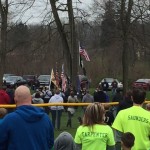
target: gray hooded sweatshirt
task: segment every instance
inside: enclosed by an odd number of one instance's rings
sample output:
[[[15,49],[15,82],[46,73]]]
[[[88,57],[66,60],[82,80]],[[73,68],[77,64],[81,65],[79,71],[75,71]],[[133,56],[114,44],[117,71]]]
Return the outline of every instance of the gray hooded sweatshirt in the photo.
[[[54,150],[75,150],[76,149],[75,146],[74,140],[71,134],[67,132],[63,132],[55,139],[54,146]]]

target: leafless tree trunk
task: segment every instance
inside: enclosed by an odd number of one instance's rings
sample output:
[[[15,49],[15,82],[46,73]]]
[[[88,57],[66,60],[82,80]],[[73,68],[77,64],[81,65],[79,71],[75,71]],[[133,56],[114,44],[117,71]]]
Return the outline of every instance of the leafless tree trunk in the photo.
[[[5,0],[5,2],[6,3],[2,4],[2,1],[0,0],[0,6],[1,22],[1,34],[0,38],[1,36],[0,43],[0,69],[1,67],[0,73],[0,77],[1,79],[2,75],[5,71],[5,64],[6,66],[5,62],[6,58],[7,51],[6,53],[7,41],[7,23],[8,7],[8,0]]]
[[[128,83],[129,67],[129,51],[128,42],[129,32],[131,24],[131,12],[133,5],[133,0],[129,0],[128,2],[128,6],[126,11],[126,2],[125,0],[121,0],[121,12],[120,17],[122,32],[123,48],[122,58],[123,74],[123,86],[124,84],[123,93],[125,94],[128,88]]]
[[[74,17],[73,13],[72,0],[67,0],[67,4],[66,5],[68,8],[69,23],[70,32],[69,37],[71,39],[70,41],[68,40],[59,16],[58,13],[58,11],[56,5],[56,1],[54,0],[50,0],[50,2],[52,10],[57,27],[59,33],[62,41],[64,52],[65,60],[67,65],[67,69],[71,79],[73,85],[76,86],[77,67],[77,48],[76,37],[75,26]],[[66,11],[65,9],[64,11]]]
[[[72,73],[71,77],[73,85],[76,85],[77,74],[78,70],[77,66],[78,62],[77,64],[78,60],[77,62],[78,58],[77,60],[78,53],[77,49],[76,34],[75,27],[74,16],[72,4],[72,0],[67,0],[68,10],[69,22],[70,30],[71,42],[70,46],[71,52],[71,58],[72,64],[71,62],[72,66],[71,67]]]

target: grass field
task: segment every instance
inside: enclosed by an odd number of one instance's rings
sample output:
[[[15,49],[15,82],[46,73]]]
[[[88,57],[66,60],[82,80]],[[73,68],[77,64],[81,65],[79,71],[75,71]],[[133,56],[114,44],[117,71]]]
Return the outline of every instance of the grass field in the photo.
[[[68,115],[67,112],[64,111],[62,114],[61,121],[61,127],[60,131],[56,130],[55,129],[54,135],[55,133],[55,139],[61,132],[65,131],[69,132],[74,138],[76,131],[76,130],[79,125],[80,125],[78,121],[78,117],[80,116],[81,118],[83,116],[83,112],[81,107],[78,107],[78,108],[75,113],[73,117],[72,118],[72,128],[68,127],[66,127]],[[51,115],[50,116],[51,118]]]

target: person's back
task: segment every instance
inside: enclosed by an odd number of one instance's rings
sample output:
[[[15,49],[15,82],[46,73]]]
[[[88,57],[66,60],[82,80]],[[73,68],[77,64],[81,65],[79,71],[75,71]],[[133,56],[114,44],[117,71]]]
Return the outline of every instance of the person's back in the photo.
[[[89,105],[88,105],[83,118],[83,124],[80,126],[78,128],[76,132],[75,139],[76,146],[81,148],[83,150],[106,150],[106,147],[110,147],[108,148],[114,149],[115,142],[114,139],[113,131],[112,131],[111,127],[110,127],[104,123],[104,118],[105,110],[102,104],[98,103],[93,103]]]
[[[85,103],[93,103],[94,101],[94,99],[92,95],[88,93],[90,92],[88,90],[85,95],[83,97],[82,102]]]
[[[113,97],[112,102],[121,102],[119,101],[123,100],[123,96],[121,92],[120,93],[120,89],[117,89],[115,95]]]
[[[94,102],[99,102],[103,103],[107,102],[107,98],[105,92],[104,94],[104,90],[103,92],[101,88],[96,92],[94,94]]]
[[[31,100],[32,99],[28,98],[32,96],[29,94],[28,88],[24,86],[21,86],[16,89],[15,94],[15,101],[17,106],[16,111],[13,112],[7,115],[0,126],[0,149],[3,150],[48,150],[52,148],[54,143],[54,134],[53,127],[48,115],[45,114],[43,110],[37,107],[32,106],[31,104]]]
[[[113,123],[112,127],[121,132],[131,132],[135,137],[135,144],[133,148],[133,150],[145,150],[149,148],[150,148],[150,138],[149,140],[150,134],[150,121],[149,123],[150,114],[149,112],[145,110],[141,107],[143,102],[144,102],[146,93],[144,91],[137,89],[139,90],[135,89],[137,90],[133,90],[132,96],[133,98],[134,106],[131,107],[127,109],[123,110],[120,111],[115,119],[114,123]]]
[[[133,106],[133,102],[131,98],[131,93],[132,95],[131,91],[128,91],[123,99],[124,100],[122,100],[119,102],[117,112],[119,112],[121,110],[126,109]]]
[[[90,94],[88,90],[87,90],[85,95],[84,95],[82,99],[82,103],[93,103],[94,101],[94,97]],[[84,112],[87,106],[84,106],[83,108]]]
[[[2,89],[0,89],[0,104],[10,104],[10,98],[8,94],[6,93],[7,92]]]

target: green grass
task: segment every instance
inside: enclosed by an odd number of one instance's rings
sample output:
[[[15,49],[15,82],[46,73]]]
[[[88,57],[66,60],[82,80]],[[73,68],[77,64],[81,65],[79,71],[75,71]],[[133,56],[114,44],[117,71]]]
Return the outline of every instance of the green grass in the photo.
[[[72,118],[72,128],[68,127],[66,127],[68,116],[67,112],[64,111],[62,114],[61,120],[61,124],[60,131],[59,131],[55,129],[54,133],[55,139],[61,132],[65,131],[69,132],[74,138],[77,129],[80,124],[79,125],[78,119],[79,115],[81,118],[83,115],[83,111],[81,107],[78,107],[78,108],[75,113],[73,117]],[[51,118],[51,113],[50,116]]]
[[[79,125],[78,119],[79,115],[81,118],[83,115],[83,111],[81,107],[78,107],[78,108],[75,113],[73,117],[72,118],[72,128],[68,127],[66,127],[67,122],[68,118],[68,113],[64,111],[62,114],[61,120],[61,124],[60,131],[56,130],[55,128],[54,133],[55,139],[61,132],[65,131],[69,132],[74,138],[76,131],[80,124]],[[50,117],[51,119],[51,115],[50,113]]]

